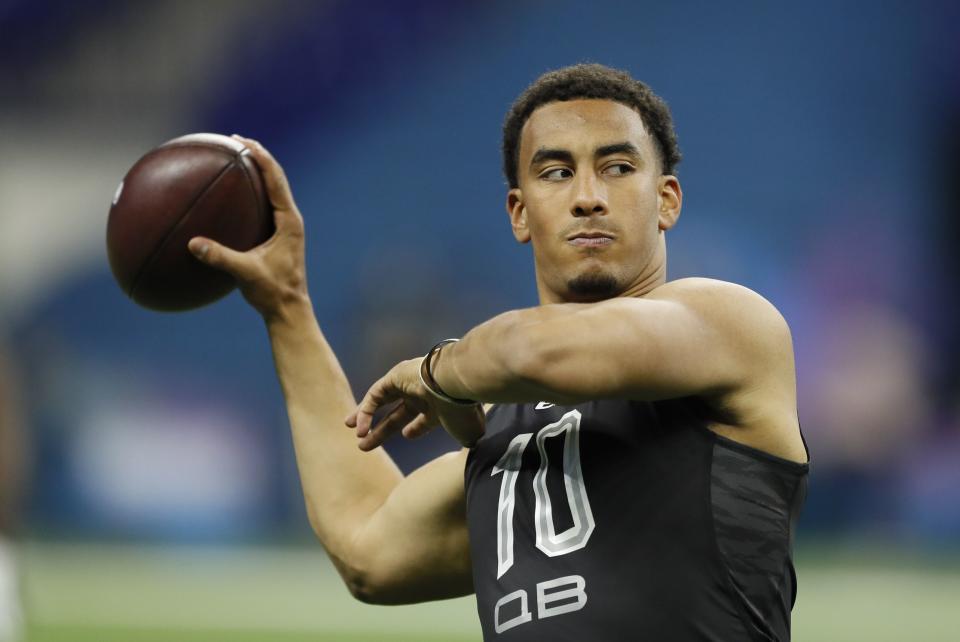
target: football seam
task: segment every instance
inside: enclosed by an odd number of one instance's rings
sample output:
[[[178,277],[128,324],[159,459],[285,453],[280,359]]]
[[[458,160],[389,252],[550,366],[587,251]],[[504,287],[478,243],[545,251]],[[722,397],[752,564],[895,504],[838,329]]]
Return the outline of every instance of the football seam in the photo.
[[[158,244],[154,251],[150,253],[138,272],[131,285],[128,295],[133,300],[136,288],[144,274],[155,261],[170,239],[174,234],[185,222],[198,202],[217,184],[226,173],[236,165],[236,157],[231,154],[231,160],[214,178],[194,199],[186,209],[180,219],[171,227]]]
[[[225,145],[211,142],[189,141],[172,144],[168,143],[161,145],[158,149],[171,149],[187,147],[200,147],[220,151],[237,158],[243,151],[237,151]]]
[[[269,195],[265,177],[261,174],[261,178],[262,194],[258,194],[254,182],[253,177],[243,160],[243,153],[236,155],[236,162],[242,170],[247,179],[248,184],[254,197],[257,201],[262,212],[266,209],[272,220],[273,207]]]

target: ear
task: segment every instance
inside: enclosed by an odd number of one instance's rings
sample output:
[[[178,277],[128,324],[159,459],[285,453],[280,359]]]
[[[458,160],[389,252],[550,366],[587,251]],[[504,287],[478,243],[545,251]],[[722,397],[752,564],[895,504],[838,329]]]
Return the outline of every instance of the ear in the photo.
[[[506,206],[515,238],[518,242],[524,244],[530,242],[530,234],[527,225],[527,215],[526,208],[523,203],[522,190],[515,188],[509,191],[507,195]]]
[[[680,184],[677,178],[672,175],[664,175],[659,178],[658,185],[658,227],[660,231],[666,231],[672,228],[676,223],[680,215],[682,204],[682,192]]]

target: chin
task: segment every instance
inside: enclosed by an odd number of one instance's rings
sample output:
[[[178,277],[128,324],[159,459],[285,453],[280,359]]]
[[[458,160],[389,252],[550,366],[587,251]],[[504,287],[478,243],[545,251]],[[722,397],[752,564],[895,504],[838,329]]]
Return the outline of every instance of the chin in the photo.
[[[614,275],[606,271],[596,270],[582,273],[574,277],[567,282],[567,289],[572,301],[581,302],[590,302],[608,299],[617,296],[620,291],[620,284]]]

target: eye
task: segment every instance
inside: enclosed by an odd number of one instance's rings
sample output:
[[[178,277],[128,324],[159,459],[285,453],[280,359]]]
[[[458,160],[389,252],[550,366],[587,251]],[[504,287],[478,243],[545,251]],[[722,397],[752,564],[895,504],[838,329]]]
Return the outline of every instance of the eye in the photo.
[[[635,171],[633,166],[627,163],[621,162],[614,163],[604,168],[603,173],[615,176],[621,176],[629,174]]]
[[[549,181],[560,181],[572,177],[572,172],[569,168],[563,167],[550,169],[540,174],[541,179]]]

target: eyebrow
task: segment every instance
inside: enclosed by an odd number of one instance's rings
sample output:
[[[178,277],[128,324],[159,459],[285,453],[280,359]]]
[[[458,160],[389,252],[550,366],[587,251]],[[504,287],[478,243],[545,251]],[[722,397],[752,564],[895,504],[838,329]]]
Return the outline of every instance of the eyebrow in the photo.
[[[543,162],[553,160],[573,164],[573,155],[570,151],[563,149],[540,148],[536,151],[531,160],[531,167]],[[594,151],[594,158],[601,158],[620,153],[629,155],[637,159],[641,159],[641,154],[635,145],[629,142],[621,142],[599,147]]]
[[[564,162],[571,164],[573,163],[573,156],[571,152],[561,149],[555,149],[541,148],[536,151],[531,160],[530,166],[533,166],[543,162],[552,160]]]
[[[625,154],[638,159],[642,158],[640,152],[636,146],[629,142],[621,142],[597,148],[595,152],[595,158],[600,158],[616,154]]]

